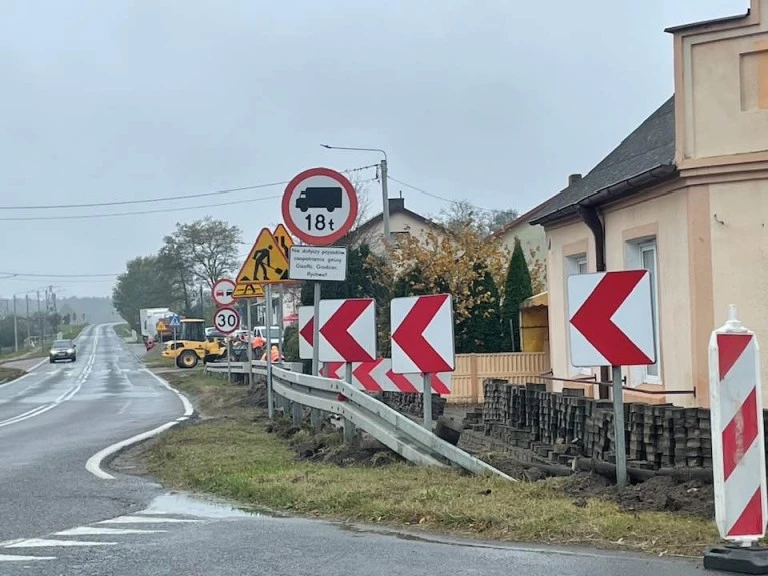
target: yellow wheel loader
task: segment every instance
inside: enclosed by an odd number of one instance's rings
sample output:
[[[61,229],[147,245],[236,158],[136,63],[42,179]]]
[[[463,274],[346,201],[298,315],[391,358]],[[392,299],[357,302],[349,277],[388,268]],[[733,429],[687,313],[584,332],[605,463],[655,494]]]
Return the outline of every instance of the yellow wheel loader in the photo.
[[[206,363],[226,357],[226,347],[219,338],[211,337],[206,337],[204,319],[182,319],[180,337],[165,344],[161,355],[166,358],[175,359],[176,367],[188,369],[195,368],[200,360]]]

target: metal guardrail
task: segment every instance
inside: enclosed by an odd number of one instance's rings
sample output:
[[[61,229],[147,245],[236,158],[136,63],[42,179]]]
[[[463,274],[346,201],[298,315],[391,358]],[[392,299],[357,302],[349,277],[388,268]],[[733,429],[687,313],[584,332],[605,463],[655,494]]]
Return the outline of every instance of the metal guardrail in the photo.
[[[512,481],[511,477],[440,438],[412,420],[364,392],[341,380],[303,374],[299,363],[274,364],[272,370],[274,392],[286,399],[301,405],[341,416],[408,460],[421,465],[444,466],[451,463],[477,474],[493,474]],[[227,374],[227,363],[207,363],[206,371]],[[229,367],[232,373],[244,374],[248,372],[247,362],[232,362]],[[266,362],[253,360],[253,373],[266,377]],[[296,370],[284,369],[290,366]]]

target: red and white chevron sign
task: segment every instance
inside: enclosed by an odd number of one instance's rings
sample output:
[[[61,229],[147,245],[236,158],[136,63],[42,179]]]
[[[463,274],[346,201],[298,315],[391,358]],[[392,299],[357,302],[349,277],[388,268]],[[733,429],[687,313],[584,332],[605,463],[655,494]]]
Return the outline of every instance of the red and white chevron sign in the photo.
[[[712,333],[709,348],[710,380],[710,400],[712,423],[712,442],[716,512],[716,522],[722,539],[746,542],[754,542],[764,537],[768,513],[766,482],[759,349],[754,333],[743,328],[735,317],[735,309],[731,308],[726,325]]]
[[[414,393],[423,393],[423,377],[419,374],[395,374],[392,370],[392,363],[390,358],[379,358],[372,362],[360,362],[352,364],[352,384],[360,389],[371,392],[380,392],[384,391]],[[451,371],[432,375],[432,385],[433,393],[447,395],[451,393]],[[331,378],[344,379],[345,364],[341,362],[327,362],[322,364],[321,375]]]
[[[434,374],[453,371],[455,367],[452,299],[450,294],[439,294],[413,297],[396,298],[391,301],[392,367],[393,372],[399,374]]]
[[[578,367],[650,365],[656,362],[655,334],[652,309],[650,273],[646,270],[621,271],[574,275],[568,276],[568,303],[571,364]]]
[[[313,359],[313,341],[314,319],[314,310],[313,306],[300,306],[298,312],[299,348],[299,358],[309,360]]]
[[[367,362],[376,360],[376,346],[377,334],[375,316],[375,301],[371,299],[334,299],[320,301],[319,310],[319,360],[325,362]]]

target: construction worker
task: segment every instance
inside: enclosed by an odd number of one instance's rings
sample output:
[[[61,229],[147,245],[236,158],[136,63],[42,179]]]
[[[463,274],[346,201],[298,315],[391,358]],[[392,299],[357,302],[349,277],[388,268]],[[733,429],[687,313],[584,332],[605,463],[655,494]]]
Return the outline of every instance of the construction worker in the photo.
[[[259,336],[254,336],[251,341],[251,345],[255,355],[257,355],[259,351],[266,347],[266,341],[263,337]]]
[[[276,363],[280,362],[280,356],[279,349],[277,345],[272,345],[270,353],[272,363]],[[266,361],[267,359],[266,350],[261,358],[261,361]]]

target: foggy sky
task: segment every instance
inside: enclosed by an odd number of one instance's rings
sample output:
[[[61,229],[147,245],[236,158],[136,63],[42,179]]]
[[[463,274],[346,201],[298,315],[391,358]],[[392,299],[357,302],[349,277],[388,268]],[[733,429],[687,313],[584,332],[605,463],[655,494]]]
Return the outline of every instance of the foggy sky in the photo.
[[[61,1],[0,0],[0,206],[104,202],[203,193],[220,189],[288,180],[300,170],[315,166],[345,169],[377,163],[377,153],[327,151],[318,144],[384,148],[388,151],[391,176],[440,196],[468,200],[482,208],[529,210],[564,187],[569,173],[588,171],[673,92],[671,36],[662,31],[668,26],[746,12],[749,0],[606,0],[537,2],[505,0],[337,0]],[[181,210],[217,202],[216,197],[192,200],[86,209],[0,210],[0,218],[98,214],[171,208],[179,211],[160,214],[66,220],[0,221],[0,271],[43,275],[120,273],[130,258],[155,252],[176,222],[212,215],[241,226],[246,240],[253,241],[260,228],[279,222],[279,200]],[[54,284],[63,295],[108,295],[115,279],[41,277],[0,278],[0,297]],[[407,207],[425,215],[436,215],[447,203],[390,182],[390,196],[403,192]],[[282,186],[220,196],[221,203],[281,195]],[[380,194],[375,181],[371,186],[372,213],[380,211]],[[362,178],[374,177],[373,169],[356,173]]]

